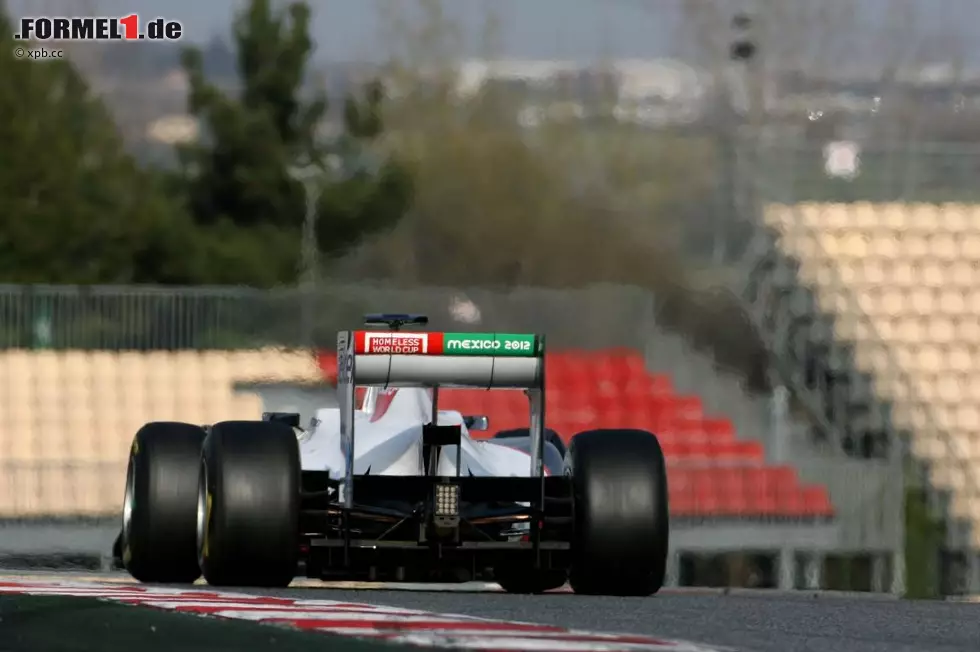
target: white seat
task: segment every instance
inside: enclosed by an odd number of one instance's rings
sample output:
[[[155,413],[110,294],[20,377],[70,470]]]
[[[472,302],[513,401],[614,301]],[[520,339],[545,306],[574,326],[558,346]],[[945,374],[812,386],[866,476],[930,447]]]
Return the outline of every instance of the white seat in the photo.
[[[893,248],[895,252],[892,256],[916,260],[931,259],[929,250],[930,244],[928,236],[917,230],[909,230],[907,231],[893,231],[881,234],[880,240],[881,246]]]
[[[968,438],[977,439],[977,443],[980,444],[980,438],[973,435],[980,435],[980,406],[967,402],[960,402],[956,405],[955,412],[955,427],[964,435]]]
[[[147,421],[169,418],[209,424],[227,418],[259,418],[263,407],[258,395],[236,393],[233,386],[239,381],[267,379],[276,382],[321,380],[322,375],[313,355],[303,352],[286,352],[270,349],[259,351],[221,352],[108,352],[0,351],[0,418],[6,427],[0,429],[0,451],[7,470],[0,479],[0,516],[27,517],[77,515],[118,514],[128,453],[134,433]]]
[[[939,299],[938,311],[952,318],[968,315],[977,315],[976,307],[973,303],[974,298],[971,292],[954,286],[946,286],[938,291]]]
[[[858,277],[862,284],[873,285],[875,286],[880,285],[886,281],[885,269],[888,263],[880,258],[870,257],[862,261],[854,261],[860,270]]]
[[[955,374],[961,374],[968,373],[980,363],[980,350],[976,346],[959,341],[955,341],[946,347],[944,359],[944,369]]]
[[[974,261],[961,259],[948,264],[946,278],[951,286],[967,289],[975,288],[980,282],[980,260]]]
[[[961,259],[975,261],[980,261],[980,232],[971,232],[960,236],[957,241],[958,242],[960,251],[959,255]]]
[[[873,239],[868,231],[849,230],[844,232],[824,233],[819,240],[819,244],[828,255],[838,260],[849,260],[862,259],[872,255],[879,255],[883,257],[889,257],[888,253],[875,251],[872,245]]]
[[[941,229],[941,224],[947,221],[947,215],[944,209],[932,204],[891,204],[890,210],[903,214],[907,226],[923,232],[935,232]]]
[[[924,288],[911,288],[908,293],[906,304],[908,310],[921,317],[926,318],[937,310],[940,303],[940,298],[934,289],[922,287]]]
[[[954,262],[960,259],[957,241],[953,234],[940,231],[929,236],[927,255],[937,260],[945,262]]]
[[[850,205],[844,204],[842,209],[845,213],[849,213],[850,223],[853,227],[860,229],[872,229],[877,228],[885,224],[890,217],[885,214],[891,207],[878,205],[866,202],[862,202]]]
[[[980,474],[980,206],[961,204],[860,203],[852,204],[808,204],[798,207],[782,206],[767,218],[791,234],[782,242],[801,262],[806,281],[816,284],[822,309],[843,315],[859,309],[865,316],[838,321],[841,336],[856,338],[856,362],[874,375],[876,391],[894,401],[894,417],[899,426],[914,430],[913,447],[918,453],[936,458],[939,481],[951,487],[966,486],[962,470],[952,459],[943,439],[932,428],[933,419],[940,420],[964,456],[975,460]],[[980,501],[965,501],[954,495],[957,509],[970,511],[980,533]]]
[[[909,347],[912,357],[912,362],[909,366],[908,371],[914,371],[918,373],[934,374],[938,375],[942,373],[945,361],[944,352],[942,348],[936,345],[927,343],[921,343]]]
[[[941,313],[937,313],[930,319],[923,320],[927,327],[927,333],[926,337],[930,342],[946,344],[956,343],[956,323],[953,318]]]

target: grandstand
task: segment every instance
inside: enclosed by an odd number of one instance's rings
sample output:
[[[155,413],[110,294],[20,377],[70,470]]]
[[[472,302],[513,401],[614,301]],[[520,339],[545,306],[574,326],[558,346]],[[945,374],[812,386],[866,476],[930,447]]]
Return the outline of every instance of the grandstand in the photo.
[[[135,431],[149,420],[179,420],[207,424],[239,415],[245,418],[261,416],[262,402],[256,394],[235,392],[236,383],[307,383],[320,379],[312,355],[277,350],[148,352],[84,351],[29,351],[12,349],[0,352],[3,382],[0,394],[0,469],[0,519],[116,516],[120,508],[129,448]]]
[[[820,393],[828,400],[827,415],[849,440],[873,438],[883,429],[895,434],[917,462],[932,506],[946,523],[947,581],[953,591],[975,593],[980,589],[980,504],[976,466],[980,456],[980,409],[977,396],[980,344],[980,206],[962,204],[836,203],[773,204],[764,211],[765,222],[777,233],[782,251],[790,257],[775,285],[792,305],[801,326],[792,358],[805,361],[818,351],[836,367],[836,388],[822,387]]]

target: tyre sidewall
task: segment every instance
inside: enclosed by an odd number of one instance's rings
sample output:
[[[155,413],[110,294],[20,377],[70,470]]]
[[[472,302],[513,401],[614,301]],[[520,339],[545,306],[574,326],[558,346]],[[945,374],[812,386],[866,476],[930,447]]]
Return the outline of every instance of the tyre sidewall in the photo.
[[[199,551],[203,573],[210,584],[220,585],[286,586],[294,578],[297,569],[301,470],[298,442],[291,427],[275,422],[224,422],[213,426],[203,447],[200,480],[204,494],[206,528],[200,544],[207,549]]]
[[[655,436],[645,431],[633,430],[595,430],[581,433],[572,438],[566,458],[565,473],[571,477],[574,515],[571,580],[577,592],[619,595],[644,595],[656,592],[663,584],[669,541],[669,517],[666,468],[662,451]]]
[[[196,560],[196,525],[197,463],[205,436],[204,430],[195,425],[173,422],[148,423],[136,433],[131,447],[127,472],[127,488],[132,481],[131,512],[129,527],[124,524],[120,544],[124,567],[138,580],[146,582],[192,582],[200,576]]]

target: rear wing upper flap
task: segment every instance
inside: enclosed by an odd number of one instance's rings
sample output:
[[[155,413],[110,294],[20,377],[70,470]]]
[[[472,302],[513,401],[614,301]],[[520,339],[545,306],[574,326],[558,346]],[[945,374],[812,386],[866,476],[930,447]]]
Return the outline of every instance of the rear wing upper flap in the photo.
[[[449,386],[490,389],[494,388],[537,389],[543,387],[543,362],[545,338],[540,334],[484,333],[343,331],[337,334],[338,375],[340,382],[360,386]]]

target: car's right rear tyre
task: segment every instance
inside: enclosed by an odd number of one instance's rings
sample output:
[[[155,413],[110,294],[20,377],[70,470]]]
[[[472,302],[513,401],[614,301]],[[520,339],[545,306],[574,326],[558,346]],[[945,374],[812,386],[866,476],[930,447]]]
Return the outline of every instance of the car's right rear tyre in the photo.
[[[139,582],[176,583],[191,583],[201,576],[196,554],[196,516],[198,470],[205,431],[199,426],[176,422],[153,422],[145,425],[135,434],[130,451],[124,500],[122,531],[118,539],[118,553],[126,570]]]
[[[204,444],[201,458],[197,508],[198,560],[206,582],[215,586],[287,587],[296,575],[299,549],[299,514],[301,465],[297,436],[292,428],[280,422],[260,421],[229,421],[213,425]]]
[[[633,596],[653,595],[662,587],[665,576],[669,535],[668,491],[665,459],[657,438],[648,431],[622,429],[618,430],[594,430],[580,433],[572,438],[566,458],[566,473],[571,476],[573,503],[572,562],[568,581],[575,593],[596,595]]]

